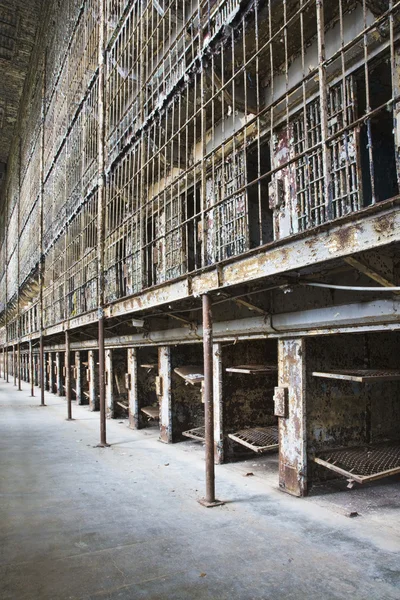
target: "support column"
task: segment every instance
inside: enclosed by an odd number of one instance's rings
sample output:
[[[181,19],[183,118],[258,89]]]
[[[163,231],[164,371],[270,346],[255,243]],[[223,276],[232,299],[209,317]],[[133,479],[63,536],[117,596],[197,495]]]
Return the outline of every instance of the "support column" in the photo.
[[[18,384],[18,390],[21,391],[21,378],[22,372],[21,374],[22,369],[21,364],[21,356],[20,345],[18,342],[17,349],[17,368],[18,374],[17,372]]]
[[[44,368],[43,378],[44,384],[43,386],[44,390],[48,390],[49,380],[49,360],[48,353],[43,352]]]
[[[203,395],[205,418],[205,458],[206,490],[205,497],[199,501],[204,507],[212,507],[224,504],[215,498],[215,477],[214,454],[214,416],[213,393],[213,328],[211,299],[206,293],[202,297],[203,321],[203,334],[204,368]]]
[[[215,464],[224,464],[224,442],[223,409],[223,377],[222,354],[222,345],[219,343],[213,343],[213,371],[214,421],[214,456]]]
[[[307,464],[306,441],[306,363],[305,340],[301,338],[278,340],[278,382],[281,401],[279,412],[276,406],[276,413],[282,415],[279,419],[279,485],[281,489],[295,496],[307,496]],[[274,398],[277,402],[277,391]]]
[[[40,388],[39,368],[39,358],[37,354],[35,354],[33,355],[34,373],[34,385],[39,388]]]
[[[142,426],[140,415],[139,399],[138,392],[138,365],[137,348],[129,348],[127,352],[127,373],[129,382],[128,387],[129,420],[129,427],[133,429],[140,429]]]
[[[44,352],[44,345],[43,336],[40,337],[39,360],[39,369],[40,391],[41,401],[40,406],[45,406],[45,392],[47,384],[48,378],[48,373],[47,369],[46,356]]]
[[[13,344],[12,351],[12,372],[14,380],[14,386],[17,386],[17,358],[16,349],[14,345]]]
[[[71,376],[70,353],[70,338],[69,331],[65,330],[65,335],[65,392],[67,403],[67,420],[72,421],[72,410],[71,387]]]
[[[114,405],[113,382],[113,350],[109,349],[105,351],[105,385],[106,407],[106,412],[107,418],[114,418],[114,412],[115,408]]]
[[[172,385],[171,352],[171,347],[159,347],[158,363],[159,361],[159,374],[157,380],[157,393],[160,403],[160,441],[167,443],[172,443],[172,398],[171,389]]]
[[[99,344],[99,375],[100,409],[100,440],[99,447],[108,447],[109,445],[106,439],[106,397],[105,374],[105,357],[104,334],[104,316],[102,310],[99,319],[99,334],[98,338]]]
[[[31,397],[34,397],[34,383],[35,385],[34,376],[34,361],[32,345],[32,341],[30,341],[29,344],[29,356],[30,376]]]
[[[57,396],[61,396],[63,395],[62,384],[62,374],[61,361],[60,352],[56,352],[56,374],[55,372],[56,380],[56,390]]]
[[[83,405],[82,394],[82,384],[81,363],[81,359],[80,352],[76,350],[75,355],[75,385],[76,401],[77,405]]]
[[[54,385],[55,381],[54,380],[54,370],[53,357],[53,353],[49,351],[48,356],[48,361],[49,373],[48,371],[49,379],[49,389],[50,393],[54,393]]]
[[[89,389],[89,410],[94,411],[98,410],[98,390],[96,378],[96,370],[95,351],[88,351],[88,367]]]

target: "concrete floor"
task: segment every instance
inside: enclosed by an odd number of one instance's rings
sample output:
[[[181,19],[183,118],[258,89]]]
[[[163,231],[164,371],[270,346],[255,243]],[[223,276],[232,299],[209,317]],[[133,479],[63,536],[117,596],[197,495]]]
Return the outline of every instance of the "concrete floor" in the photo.
[[[109,449],[96,448],[99,427],[98,414],[89,412],[86,407],[74,407],[75,422],[66,422],[66,400],[46,394],[46,408],[37,407],[38,398],[29,398],[29,386],[24,383],[22,393],[1,379],[0,386],[0,560],[0,600],[153,600],[160,599],[263,600],[400,599],[400,534],[399,481],[360,491],[327,488],[304,500],[290,497],[276,490],[276,477],[270,472],[265,478],[258,462],[248,462],[216,467],[218,496],[229,501],[224,507],[209,509],[202,508],[196,501],[202,494],[204,483],[204,462],[201,447],[190,443],[167,446],[158,442],[156,430],[130,431],[123,420],[108,422]],[[349,503],[365,509],[357,518],[346,518]],[[250,469],[255,473],[253,477],[243,477]]]

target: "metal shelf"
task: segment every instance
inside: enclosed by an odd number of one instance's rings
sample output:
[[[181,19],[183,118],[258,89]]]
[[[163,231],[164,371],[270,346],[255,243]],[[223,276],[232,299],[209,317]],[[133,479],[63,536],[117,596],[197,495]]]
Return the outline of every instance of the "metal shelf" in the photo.
[[[275,374],[277,371],[277,365],[257,365],[244,365],[229,367],[225,368],[227,372],[247,374],[255,375],[260,374]]]
[[[372,369],[351,369],[347,370],[339,369],[337,371],[319,372],[314,372],[311,374],[315,377],[336,379],[359,382],[362,383],[369,383],[383,381],[393,381],[400,380],[400,371],[387,369],[386,370]]]
[[[204,370],[203,366],[185,366],[183,367],[179,367],[174,369],[175,373],[184,379],[188,383],[194,385],[203,383],[204,377]]]
[[[278,426],[270,426],[264,427],[247,428],[231,434],[228,434],[228,437],[238,443],[258,453],[274,450],[279,448],[279,441]]]
[[[141,408],[141,411],[148,416],[149,419],[158,420],[159,418],[159,407],[150,406],[146,406],[146,407]]]

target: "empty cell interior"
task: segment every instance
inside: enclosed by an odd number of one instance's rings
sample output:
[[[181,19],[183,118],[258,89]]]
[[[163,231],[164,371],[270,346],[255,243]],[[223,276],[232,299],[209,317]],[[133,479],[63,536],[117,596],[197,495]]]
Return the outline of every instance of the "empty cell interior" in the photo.
[[[110,394],[112,394],[113,414],[113,418],[127,418],[129,409],[128,400],[128,391],[126,387],[126,374],[128,370],[127,359],[127,352],[125,348],[120,348],[118,349],[113,349],[111,354],[112,366],[111,373],[108,374],[107,382],[107,386],[111,386]]]
[[[307,443],[310,462],[310,478],[316,480],[332,476],[334,472],[314,463],[312,459],[315,457],[337,462],[337,466],[347,466],[357,476],[356,467],[350,465],[345,454],[341,463],[340,456],[331,455],[331,450],[363,447],[369,449],[373,461],[373,446],[400,441],[400,405],[399,400],[400,383],[396,378],[385,380],[369,378],[365,382],[342,379],[316,377],[311,373],[327,371],[340,374],[345,369],[356,373],[397,372],[400,338],[396,332],[332,336],[307,340]]]
[[[197,373],[203,371],[203,348],[201,344],[190,344],[179,346],[173,348],[171,354],[171,367],[172,371],[171,382],[172,422],[172,437],[173,441],[179,441],[184,439],[183,432],[204,426],[204,405],[202,401],[201,383],[192,383],[177,373],[176,374],[175,369],[184,370],[184,367],[191,367],[190,372]]]
[[[154,426],[158,427],[159,415],[159,400],[156,391],[156,378],[158,375],[158,348],[137,348],[137,360],[138,364],[137,373],[137,387],[139,414],[139,426],[144,427],[150,427]]]
[[[87,373],[88,383],[89,403],[91,406],[92,410],[99,410],[99,401],[100,397],[99,392],[99,353],[97,349],[88,353],[88,360]]]
[[[79,368],[80,372],[81,398],[80,403],[86,405],[89,403],[89,383],[87,375],[88,363],[88,352],[80,350],[80,364]],[[75,379],[75,386],[76,384],[76,378],[78,374],[78,368],[74,371]]]
[[[270,340],[259,340],[255,341],[243,341],[233,344],[222,345],[222,392],[224,443],[226,447],[226,456],[228,460],[255,453],[266,451],[268,447],[272,450],[277,450],[278,443],[277,424],[277,419],[274,415],[274,407],[273,398],[274,388],[277,384],[277,342]],[[233,368],[234,372],[227,370]]]

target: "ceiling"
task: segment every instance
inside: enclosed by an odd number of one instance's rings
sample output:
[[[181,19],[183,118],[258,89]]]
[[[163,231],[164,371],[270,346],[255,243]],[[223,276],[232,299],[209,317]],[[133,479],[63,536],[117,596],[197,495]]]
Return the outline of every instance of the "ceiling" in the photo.
[[[39,19],[41,0],[0,0],[0,178],[4,175],[5,167],[7,162],[14,130],[18,115],[18,110],[31,55],[34,45],[37,26]]]

